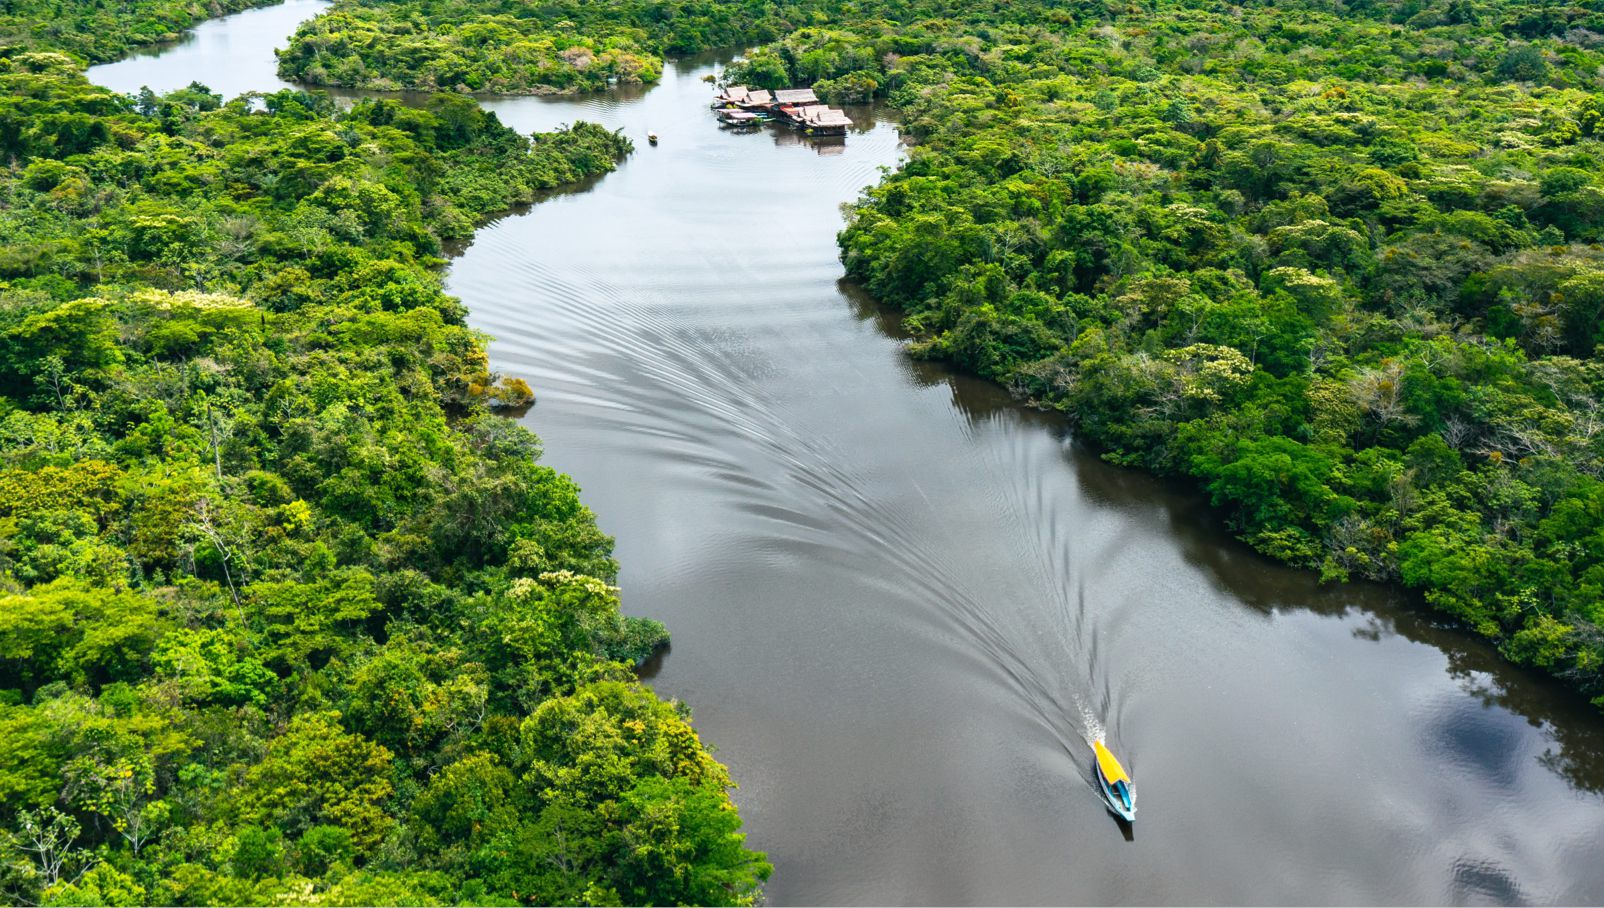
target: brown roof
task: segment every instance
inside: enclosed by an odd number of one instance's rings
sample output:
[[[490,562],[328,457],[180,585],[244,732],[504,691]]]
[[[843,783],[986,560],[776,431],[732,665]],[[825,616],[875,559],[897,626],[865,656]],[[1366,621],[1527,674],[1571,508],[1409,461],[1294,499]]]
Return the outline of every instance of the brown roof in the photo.
[[[804,113],[804,121],[807,125],[816,126],[852,126],[852,121],[842,111],[826,107],[824,108],[807,108]]]
[[[773,100],[772,96],[769,91],[764,90],[749,91],[744,99],[744,103],[754,104],[767,103]]]
[[[809,104],[818,102],[818,98],[812,89],[791,89],[789,90],[778,90],[774,92],[774,99],[783,104]]]

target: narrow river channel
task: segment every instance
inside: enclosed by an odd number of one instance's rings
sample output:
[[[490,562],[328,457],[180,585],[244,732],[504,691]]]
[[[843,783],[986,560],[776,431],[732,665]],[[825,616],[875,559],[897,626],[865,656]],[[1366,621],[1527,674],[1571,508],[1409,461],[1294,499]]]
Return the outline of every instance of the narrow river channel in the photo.
[[[842,206],[904,154],[894,124],[871,108],[851,111],[858,126],[844,141],[811,141],[777,130],[737,136],[717,128],[706,108],[715,61],[682,61],[655,87],[581,98],[486,100],[505,122],[525,132],[585,118],[627,131],[640,147],[617,173],[488,224],[450,266],[449,286],[489,335],[495,368],[530,379],[541,399],[525,421],[545,439],[548,463],[573,474],[618,547],[626,609],[665,620],[675,636],[648,682],[694,706],[697,728],[732,768],[752,844],[772,854],[771,903],[1601,903],[1604,895],[1604,724],[1587,705],[1536,676],[1505,666],[1490,647],[1435,621],[1402,595],[1371,586],[1322,587],[1233,543],[1196,497],[1102,462],[1071,442],[1062,419],[1017,408],[998,389],[907,358],[894,319],[843,280],[834,242]],[[274,87],[271,50],[323,2],[296,1],[211,22],[164,52],[91,70],[92,78],[123,91],[204,83],[229,93]],[[1132,832],[1116,826],[1095,795],[1088,738],[1104,730],[1136,780],[1140,816]]]

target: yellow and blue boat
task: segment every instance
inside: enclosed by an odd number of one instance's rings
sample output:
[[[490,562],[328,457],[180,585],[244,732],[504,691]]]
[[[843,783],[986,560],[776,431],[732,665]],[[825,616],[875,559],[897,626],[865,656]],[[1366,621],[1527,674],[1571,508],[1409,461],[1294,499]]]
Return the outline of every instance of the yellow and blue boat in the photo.
[[[1094,743],[1098,779],[1103,796],[1110,809],[1126,821],[1133,822],[1135,811],[1133,784],[1124,768],[1106,746],[1101,738]]]

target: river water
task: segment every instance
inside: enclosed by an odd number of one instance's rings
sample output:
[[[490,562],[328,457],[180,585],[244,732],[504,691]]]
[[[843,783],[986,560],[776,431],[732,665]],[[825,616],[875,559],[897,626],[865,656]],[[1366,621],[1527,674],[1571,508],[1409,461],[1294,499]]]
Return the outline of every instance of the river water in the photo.
[[[852,111],[858,126],[844,141],[807,141],[785,131],[738,135],[717,129],[706,108],[715,61],[671,64],[659,86],[581,98],[486,100],[506,123],[528,132],[584,118],[625,130],[641,147],[616,173],[488,224],[450,266],[449,286],[488,334],[495,368],[530,379],[541,399],[525,421],[545,439],[548,462],[574,475],[617,546],[627,611],[665,620],[673,649],[650,668],[650,684],[693,705],[698,728],[732,770],[750,837],[777,865],[768,892],[772,903],[1601,903],[1604,893],[1604,721],[1554,684],[1503,664],[1490,647],[1431,618],[1405,596],[1372,586],[1322,587],[1233,543],[1195,496],[1105,463],[1073,444],[1060,418],[1017,408],[995,387],[907,358],[895,319],[843,280],[834,242],[842,206],[904,154],[895,127],[872,108]],[[272,51],[321,1],[292,2],[215,21],[163,52],[91,70],[93,79],[124,91],[202,82],[230,92],[273,87]],[[1088,739],[1104,731],[1137,782],[1139,814],[1133,829],[1116,824],[1095,795]]]

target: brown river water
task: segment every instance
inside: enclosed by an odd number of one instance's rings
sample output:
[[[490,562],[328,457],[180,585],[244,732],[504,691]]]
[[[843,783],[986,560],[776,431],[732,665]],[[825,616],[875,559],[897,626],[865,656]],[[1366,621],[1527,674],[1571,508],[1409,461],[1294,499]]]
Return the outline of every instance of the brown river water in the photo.
[[[850,111],[858,126],[845,140],[810,140],[776,130],[740,135],[718,129],[707,109],[714,59],[671,63],[658,86],[576,98],[485,100],[508,124],[526,132],[586,118],[625,130],[640,147],[615,173],[488,224],[452,262],[447,282],[487,334],[495,368],[530,379],[541,399],[524,421],[544,438],[549,463],[574,475],[617,546],[626,610],[666,621],[673,648],[649,667],[649,684],[694,706],[696,725],[742,785],[736,794],[752,842],[776,864],[767,899],[774,904],[1299,903],[1604,903],[1604,723],[1587,705],[1541,677],[1503,664],[1490,646],[1436,620],[1406,595],[1372,586],[1323,587],[1236,544],[1195,494],[1102,462],[1072,440],[1061,417],[1020,409],[995,387],[907,357],[894,318],[844,280],[834,241],[846,204],[904,155],[894,123],[873,108]],[[271,53],[322,1],[295,1],[206,23],[174,47],[91,70],[94,80],[128,92],[202,82],[227,94],[278,87]],[[1104,731],[1136,781],[1138,821],[1119,826],[1097,799],[1088,740]]]

